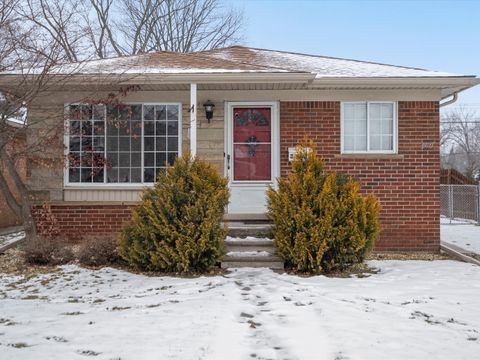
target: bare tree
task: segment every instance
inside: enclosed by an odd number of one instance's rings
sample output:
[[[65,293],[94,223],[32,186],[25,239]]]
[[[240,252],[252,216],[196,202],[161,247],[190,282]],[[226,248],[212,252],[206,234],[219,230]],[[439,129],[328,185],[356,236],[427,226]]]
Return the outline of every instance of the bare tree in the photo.
[[[480,121],[477,113],[464,107],[460,107],[448,112],[442,116],[441,137],[441,141],[442,151],[448,155],[450,165],[463,172],[471,179],[475,179],[479,175],[480,169]]]
[[[50,71],[60,63],[81,61],[90,58],[102,58],[113,55],[120,56],[162,50],[187,52],[226,45],[237,40],[242,16],[230,9],[224,9],[219,0],[81,0],[77,3],[73,0],[1,0],[0,9],[0,71],[18,69],[15,84],[0,85],[0,160],[4,167],[0,174],[0,189],[9,207],[23,221],[28,238],[33,239],[37,237],[32,211],[33,199],[28,184],[15,167],[17,159],[28,158],[30,167],[33,162],[47,169],[65,165],[58,162],[59,147],[63,147],[64,126],[62,121],[50,122],[57,125],[47,125],[49,118],[33,119],[27,116],[29,108],[35,107],[42,94],[54,88],[58,89],[71,76],[54,74]],[[26,135],[27,141],[24,146],[18,146],[18,138]],[[115,96],[104,101],[118,101]],[[69,68],[73,74],[76,70],[76,65]],[[120,94],[124,93],[125,89],[120,89]],[[95,103],[103,100],[93,99]]]
[[[233,8],[226,6],[219,0],[20,0],[14,8],[15,13],[22,21],[22,29],[35,35],[37,43],[50,44],[61,51],[61,61],[74,62],[94,58],[103,58],[111,56],[123,56],[158,51],[188,52],[205,50],[230,45],[242,40],[243,14]]]
[[[16,165],[19,160],[28,158],[43,161],[45,166],[49,166],[48,161],[48,150],[53,141],[59,140],[62,132],[59,126],[49,128],[41,125],[41,120],[33,120],[27,121],[27,109],[42,91],[48,90],[59,78],[54,79],[49,73],[50,69],[57,63],[63,54],[57,44],[45,43],[37,38],[38,32],[25,25],[19,12],[18,2],[14,0],[4,0],[0,7],[0,33],[3,40],[0,49],[0,71],[14,70],[17,78],[14,83],[0,87],[0,159],[2,167],[0,174],[0,190],[7,204],[16,216],[23,221],[28,238],[36,238],[36,231],[31,210],[32,201],[28,187],[24,179],[19,172]],[[28,142],[23,141],[30,129],[41,129],[40,135],[29,138]],[[37,155],[43,153],[43,157]]]
[[[241,40],[241,33],[243,14],[232,9],[225,9],[219,0],[164,0],[160,1],[144,0],[121,0],[121,7],[125,15],[122,22],[133,26],[119,27],[119,31],[123,34],[124,42],[128,47],[127,52],[131,54],[145,52],[158,51],[191,52],[205,50],[229,45]]]
[[[42,136],[32,139],[28,144],[20,139],[26,137],[28,130],[38,124],[26,121],[27,106],[43,87],[44,75],[40,74],[34,81],[27,74],[21,84],[14,90],[2,88],[0,94],[0,159],[4,169],[0,174],[0,189],[9,207],[17,217],[22,220],[28,238],[36,238],[36,230],[31,210],[32,204],[27,184],[20,174],[16,165],[20,159],[25,159],[28,153],[30,158],[34,158],[35,153],[49,153],[44,149],[48,149],[51,144],[52,139],[59,138],[51,134],[55,129],[44,129]],[[12,180],[13,186],[9,185],[8,178]]]

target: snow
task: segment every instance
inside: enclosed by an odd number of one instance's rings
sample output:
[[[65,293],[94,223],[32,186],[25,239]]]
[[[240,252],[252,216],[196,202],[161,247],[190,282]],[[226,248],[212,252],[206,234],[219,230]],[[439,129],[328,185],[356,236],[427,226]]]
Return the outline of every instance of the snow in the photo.
[[[273,240],[269,238],[261,238],[249,236],[245,237],[235,237],[227,236],[226,241],[227,243],[242,242],[250,242],[254,243],[259,242],[271,242],[273,245]]]
[[[304,71],[315,73],[317,78],[340,77],[447,77],[462,76],[457,74],[400,66],[376,63],[371,62],[322,56],[304,54],[264,49],[246,48],[239,54],[238,47],[230,48],[214,50],[210,53],[216,58],[224,60],[233,61],[242,60],[238,55],[244,57],[247,51],[252,52],[248,57],[248,63],[260,66],[268,66],[273,68],[286,69],[293,71]]]
[[[25,233],[22,231],[18,232],[16,232],[3,235],[0,235],[0,248],[11,244],[16,241],[23,239],[25,237]]]
[[[213,58],[208,58],[196,56],[195,53],[186,54],[182,53],[171,53],[157,52],[130,56],[109,58],[64,64],[52,67],[49,72],[53,74],[101,74],[105,75],[112,74],[129,74],[133,75],[140,74],[210,74],[237,73],[269,73],[273,72],[280,73],[286,73],[290,71],[286,70],[269,68],[246,64],[223,61]],[[43,68],[28,69],[27,72],[35,74],[39,74],[43,72]],[[3,74],[18,74],[27,75],[23,72],[19,70],[15,71],[4,72]]]
[[[272,254],[266,251],[231,251],[226,253],[227,256],[236,257],[243,257],[245,256],[250,257],[255,257],[260,256],[258,257],[267,256],[271,256]]]
[[[410,67],[399,66],[347,59],[262,49],[248,48],[235,46],[215,50],[185,54],[166,53],[162,52],[81,62],[61,65],[52,68],[50,72],[56,74],[126,74],[212,74],[235,73],[310,73],[318,79],[325,78],[353,78],[426,77],[461,77],[465,75],[444,72],[434,71]],[[28,75],[20,71],[3,72],[4,74]],[[39,68],[25,71],[35,74],[41,73],[43,69]]]
[[[58,272],[28,276],[0,275],[0,356],[2,360],[17,359],[98,359],[254,359],[422,359],[477,359],[480,346],[480,267],[455,261],[371,261],[370,265],[379,269],[379,273],[363,278],[330,278],[319,276],[307,278],[275,273],[266,269],[238,269],[221,276],[192,278],[148,277],[110,268],[90,270],[71,265],[63,267]]]
[[[480,226],[470,223],[453,220],[451,224],[449,219],[441,219],[441,241],[455,245],[469,252],[475,253],[480,255]]]

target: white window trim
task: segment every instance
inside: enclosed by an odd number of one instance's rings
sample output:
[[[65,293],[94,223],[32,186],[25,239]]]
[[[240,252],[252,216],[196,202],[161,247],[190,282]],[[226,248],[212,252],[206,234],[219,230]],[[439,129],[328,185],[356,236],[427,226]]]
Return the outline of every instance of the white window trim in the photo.
[[[397,102],[391,101],[342,101],[341,104],[341,154],[398,154],[398,121],[397,106]],[[370,132],[369,134],[370,126],[370,104],[393,104],[393,150],[369,150],[370,146]],[[345,104],[367,104],[367,127],[366,131],[367,137],[367,150],[344,150],[344,137],[345,121],[344,116],[345,112],[344,108]]]
[[[70,150],[69,137],[69,110],[71,105],[90,105],[80,102],[64,103],[64,127],[66,131],[64,131],[64,179],[63,177],[64,188],[73,189],[87,189],[91,190],[100,189],[122,189],[140,190],[146,187],[153,187],[155,183],[148,182],[134,183],[94,183],[68,182],[69,176],[68,155]],[[178,123],[179,127],[178,134],[178,156],[182,156],[182,126],[183,122],[182,111],[182,103],[176,102],[128,102],[124,105],[142,105],[142,131],[141,135],[142,139],[141,144],[141,160],[142,178],[143,180],[144,164],[144,146],[143,105],[176,105],[179,109],[179,116]]]

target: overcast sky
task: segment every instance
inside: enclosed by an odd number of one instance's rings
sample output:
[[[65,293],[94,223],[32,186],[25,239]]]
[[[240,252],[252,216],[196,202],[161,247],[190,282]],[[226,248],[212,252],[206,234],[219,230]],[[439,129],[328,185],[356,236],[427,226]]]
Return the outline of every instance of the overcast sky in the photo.
[[[227,0],[232,5],[244,11],[246,20],[245,45],[250,46],[372,61],[480,76],[480,1],[475,0],[435,1],[418,1],[414,0],[392,1],[387,0],[367,1],[351,1],[237,0]],[[480,110],[480,85],[475,88],[461,93],[455,107],[462,103]]]

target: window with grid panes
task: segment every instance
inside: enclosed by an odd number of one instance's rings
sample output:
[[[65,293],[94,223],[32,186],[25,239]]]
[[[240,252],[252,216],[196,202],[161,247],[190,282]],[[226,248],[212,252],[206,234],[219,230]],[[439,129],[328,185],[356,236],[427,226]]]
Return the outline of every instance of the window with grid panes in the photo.
[[[342,105],[342,152],[347,153],[391,153],[395,152],[396,146],[396,122],[395,103],[391,102],[344,102]]]
[[[70,105],[69,109],[68,130],[68,143],[69,155],[68,175],[67,183],[87,183],[106,184],[129,183],[151,183],[155,181],[156,177],[168,164],[172,164],[178,155],[180,146],[180,104],[131,104],[122,106],[88,105]]]

